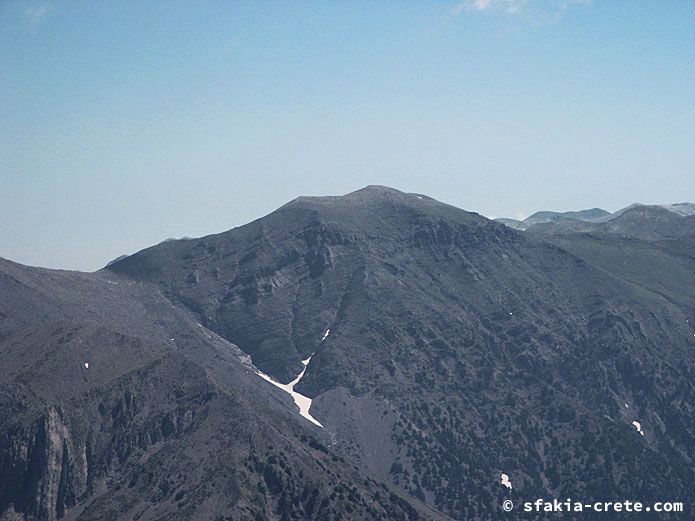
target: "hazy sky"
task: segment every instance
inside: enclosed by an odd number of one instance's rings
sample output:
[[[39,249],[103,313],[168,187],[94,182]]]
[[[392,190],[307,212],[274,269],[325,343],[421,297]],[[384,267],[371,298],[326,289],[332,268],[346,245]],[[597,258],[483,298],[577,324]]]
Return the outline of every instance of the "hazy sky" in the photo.
[[[0,256],[32,265],[93,270],[122,253],[131,253],[169,237],[198,236],[235,227],[267,213],[298,195],[342,194],[372,183],[422,193],[483,215],[521,217],[538,209],[571,210],[597,206],[613,211],[634,201],[657,203],[695,201],[695,1],[529,0],[314,2],[151,1],[145,2],[0,2]]]

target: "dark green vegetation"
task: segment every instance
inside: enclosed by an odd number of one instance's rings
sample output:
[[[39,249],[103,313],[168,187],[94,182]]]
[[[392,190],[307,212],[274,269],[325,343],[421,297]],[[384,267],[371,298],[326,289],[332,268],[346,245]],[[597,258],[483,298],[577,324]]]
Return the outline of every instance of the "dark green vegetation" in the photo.
[[[2,377],[0,511],[12,504],[30,517],[41,509],[74,518],[219,519],[431,519],[440,515],[420,504],[422,500],[455,519],[506,519],[500,507],[503,499],[574,498],[597,500],[683,501],[692,512],[695,377],[695,263],[692,218],[629,210],[605,223],[560,218],[522,232],[424,197],[377,186],[341,197],[301,198],[246,226],[205,238],[165,242],[116,262],[97,274],[73,274],[1,264],[0,346],[8,374]],[[300,417],[287,397],[252,373],[244,353],[263,371],[286,383],[300,373],[302,360],[315,353],[297,390],[314,399],[311,412],[326,428],[317,429]],[[583,223],[591,233],[538,231],[567,221]],[[512,492],[499,484],[502,471],[510,476]],[[631,424],[640,421],[644,437]],[[649,231],[637,239],[633,230]]]

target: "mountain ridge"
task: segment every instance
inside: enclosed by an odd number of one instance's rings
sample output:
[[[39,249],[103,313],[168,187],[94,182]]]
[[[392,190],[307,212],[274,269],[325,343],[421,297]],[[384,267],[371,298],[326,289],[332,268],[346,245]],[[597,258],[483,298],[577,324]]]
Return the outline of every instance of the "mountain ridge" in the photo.
[[[666,234],[688,234],[688,228],[693,225],[692,218],[695,213],[695,203],[679,203],[663,205],[647,205],[639,203],[634,203],[611,214],[599,208],[595,208],[576,212],[562,212],[540,211],[536,212],[522,221],[508,218],[498,218],[494,220],[517,230],[548,234],[585,233],[604,233],[625,234],[639,238],[657,238]],[[644,232],[640,227],[653,227],[655,219],[662,222],[668,221],[670,216],[670,223],[658,229],[654,229],[649,233]],[[620,217],[626,214],[632,217],[632,221],[640,220],[629,225],[623,229],[626,219]],[[674,216],[687,218],[679,222]],[[672,225],[675,221],[680,224]],[[613,221],[617,223],[608,224]]]

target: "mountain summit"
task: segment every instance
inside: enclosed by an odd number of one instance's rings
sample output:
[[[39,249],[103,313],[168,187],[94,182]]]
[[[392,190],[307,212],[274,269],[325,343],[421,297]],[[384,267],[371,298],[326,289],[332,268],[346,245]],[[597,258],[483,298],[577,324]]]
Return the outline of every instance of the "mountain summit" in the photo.
[[[490,245],[515,242],[518,238],[514,232],[477,214],[470,213],[425,197],[379,186],[371,186],[340,197],[300,197],[261,219],[227,232],[198,239],[163,243],[108,266],[108,270],[158,284],[169,296],[198,313],[200,322],[246,350],[259,368],[287,384],[301,369],[301,361],[318,349],[316,340],[334,323],[345,291],[369,273],[390,283],[400,268],[393,263],[393,255],[413,249],[426,250],[437,246]],[[412,278],[420,278],[420,273],[411,273]]]

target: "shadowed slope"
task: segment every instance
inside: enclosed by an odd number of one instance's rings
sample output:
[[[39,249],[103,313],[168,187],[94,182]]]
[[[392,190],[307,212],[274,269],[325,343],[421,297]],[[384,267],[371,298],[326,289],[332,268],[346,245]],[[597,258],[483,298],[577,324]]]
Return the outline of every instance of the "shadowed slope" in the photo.
[[[255,374],[245,355],[233,345],[200,326],[186,309],[174,307],[155,286],[103,273],[86,274],[29,268],[0,259],[0,294],[12,298],[0,300],[0,361],[4,367],[0,380],[0,519],[36,520],[146,519],[150,520],[231,519],[342,519],[350,515],[363,519],[443,519],[440,515],[361,473],[351,464],[328,448],[290,406],[290,402]]]

